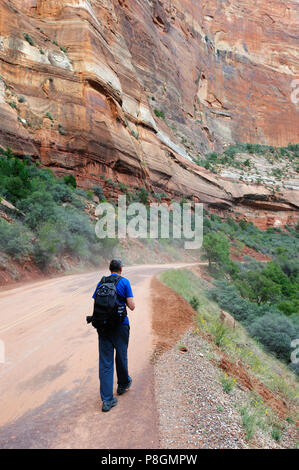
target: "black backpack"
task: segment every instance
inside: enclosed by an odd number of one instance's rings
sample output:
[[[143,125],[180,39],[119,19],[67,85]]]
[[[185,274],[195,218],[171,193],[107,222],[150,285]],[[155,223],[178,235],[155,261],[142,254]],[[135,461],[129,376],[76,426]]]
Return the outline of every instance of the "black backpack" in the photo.
[[[93,315],[91,318],[92,325],[97,329],[100,334],[108,333],[116,329],[122,322],[126,315],[126,307],[119,302],[119,296],[116,290],[117,283],[119,282],[122,277],[114,274],[113,276],[103,277],[100,282],[95,294]]]

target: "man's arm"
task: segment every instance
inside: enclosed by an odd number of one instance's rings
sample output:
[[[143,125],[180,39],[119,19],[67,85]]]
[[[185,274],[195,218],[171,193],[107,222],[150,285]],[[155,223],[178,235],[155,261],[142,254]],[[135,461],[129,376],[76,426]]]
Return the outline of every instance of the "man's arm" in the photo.
[[[126,298],[126,304],[130,310],[134,310],[135,309],[135,305],[132,289],[129,280],[126,279],[126,288],[124,297]]]
[[[135,308],[135,304],[134,299],[133,297],[129,297],[126,299],[126,303],[129,308],[129,309],[133,311]]]

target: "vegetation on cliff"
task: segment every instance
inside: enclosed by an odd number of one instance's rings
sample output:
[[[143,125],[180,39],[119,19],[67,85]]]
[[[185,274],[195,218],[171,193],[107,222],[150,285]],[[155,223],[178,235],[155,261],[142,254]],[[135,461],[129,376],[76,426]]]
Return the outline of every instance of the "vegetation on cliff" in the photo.
[[[222,152],[212,152],[203,157],[194,158],[195,163],[213,172],[222,176],[228,176],[239,179],[240,181],[262,183],[274,192],[284,188],[294,189],[297,188],[296,178],[299,171],[299,144],[290,144],[285,147],[276,147],[272,146],[247,143],[239,143],[229,146]]]

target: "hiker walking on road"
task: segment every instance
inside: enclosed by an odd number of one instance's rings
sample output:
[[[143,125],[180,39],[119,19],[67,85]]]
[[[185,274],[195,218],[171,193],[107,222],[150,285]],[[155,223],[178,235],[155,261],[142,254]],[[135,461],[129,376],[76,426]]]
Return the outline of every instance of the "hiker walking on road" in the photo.
[[[113,396],[114,358],[114,350],[116,351],[115,360],[117,376],[117,394],[121,395],[127,391],[132,384],[132,380],[128,373],[128,364],[127,353],[129,340],[130,328],[126,307],[131,310],[135,309],[132,290],[129,280],[121,276],[122,270],[122,262],[118,259],[113,259],[110,263],[110,276],[104,276],[98,284],[92,298],[95,298],[93,316],[86,319],[97,329],[98,334],[99,348],[99,367],[100,393],[102,401],[102,411],[108,411],[118,403],[117,398]]]

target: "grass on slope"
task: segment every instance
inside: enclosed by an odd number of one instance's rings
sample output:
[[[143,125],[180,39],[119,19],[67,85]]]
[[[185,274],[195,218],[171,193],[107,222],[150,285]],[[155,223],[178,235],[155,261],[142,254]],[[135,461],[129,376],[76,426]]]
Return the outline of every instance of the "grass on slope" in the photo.
[[[220,322],[220,308],[217,303],[210,299],[207,294],[208,283],[189,270],[171,270],[160,274],[161,281],[184,297],[197,311],[196,323],[197,327],[195,331],[199,334],[203,332],[211,334],[215,345],[225,352],[232,362],[242,361],[248,368],[249,373],[286,401],[291,412],[286,418],[288,423],[296,421],[296,411],[299,405],[299,389],[295,374],[286,365],[264,350],[263,346],[250,336],[245,328],[237,321],[234,330]],[[268,426],[273,435],[279,437],[279,431],[283,425],[259,396],[253,393],[247,403],[240,410],[244,426],[250,439],[253,428]],[[220,380],[223,381],[223,387],[233,388],[234,383],[230,383],[230,378],[222,375]],[[215,353],[211,351],[211,360]]]

